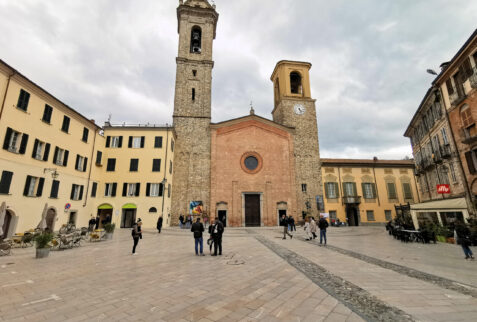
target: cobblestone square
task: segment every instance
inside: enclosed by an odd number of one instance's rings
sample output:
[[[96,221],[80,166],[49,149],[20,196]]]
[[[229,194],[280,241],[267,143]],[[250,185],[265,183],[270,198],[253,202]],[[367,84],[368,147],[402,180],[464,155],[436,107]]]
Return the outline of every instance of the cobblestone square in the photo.
[[[220,257],[211,257],[206,246],[205,257],[194,256],[192,234],[186,230],[166,229],[160,235],[153,231],[145,231],[136,256],[130,254],[132,243],[129,230],[117,230],[113,240],[97,243],[84,242],[82,247],[60,251],[52,251],[47,259],[38,260],[34,258],[34,248],[14,249],[12,256],[0,257],[0,321],[261,321],[358,321],[362,320],[391,321],[477,321],[477,262],[465,261],[459,246],[446,244],[427,245],[419,244],[404,244],[391,238],[383,228],[373,227],[335,228],[329,230],[329,247],[320,247],[318,241],[306,242],[300,228],[292,240],[283,240],[279,228],[227,229],[223,240],[224,254]]]

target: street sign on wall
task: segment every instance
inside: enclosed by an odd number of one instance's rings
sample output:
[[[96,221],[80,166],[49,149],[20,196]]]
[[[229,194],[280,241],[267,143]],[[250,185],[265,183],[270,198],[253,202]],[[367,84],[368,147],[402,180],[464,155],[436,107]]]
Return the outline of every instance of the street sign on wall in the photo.
[[[441,185],[437,185],[437,193],[440,194],[449,194],[451,193],[449,184],[439,184]]]

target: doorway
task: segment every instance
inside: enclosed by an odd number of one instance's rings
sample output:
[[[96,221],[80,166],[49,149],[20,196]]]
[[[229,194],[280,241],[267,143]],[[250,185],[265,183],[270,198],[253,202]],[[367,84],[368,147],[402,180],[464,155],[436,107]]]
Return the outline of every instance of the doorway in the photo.
[[[104,225],[108,224],[106,223],[111,223],[112,219],[113,209],[98,209],[99,223],[99,228],[104,228]]]
[[[47,229],[51,234],[54,230],[56,219],[56,212],[54,209],[50,208],[47,213],[46,220],[47,225]]]
[[[75,211],[70,211],[69,215],[68,224],[76,225],[77,216],[77,212]]]
[[[347,220],[349,226],[359,226],[359,209],[358,207],[353,205],[353,206],[348,205],[346,208],[346,212]]]
[[[280,210],[282,209],[278,210],[278,222],[280,226],[280,222],[282,219],[283,215],[287,216],[288,218],[287,214],[287,210]]]
[[[12,215],[9,210],[6,210],[6,212],[2,229],[3,229],[3,234],[1,237],[0,235],[0,239],[5,239],[8,237],[8,233],[11,225],[13,215],[12,217]]]
[[[121,228],[132,228],[134,224],[136,221],[136,209],[123,209],[121,224]]]
[[[260,195],[258,194],[245,194],[245,226],[248,227],[259,227],[261,226],[260,209]]]
[[[218,217],[219,219],[223,224],[225,228],[227,226],[226,222],[227,224],[227,211],[225,210],[218,210]]]

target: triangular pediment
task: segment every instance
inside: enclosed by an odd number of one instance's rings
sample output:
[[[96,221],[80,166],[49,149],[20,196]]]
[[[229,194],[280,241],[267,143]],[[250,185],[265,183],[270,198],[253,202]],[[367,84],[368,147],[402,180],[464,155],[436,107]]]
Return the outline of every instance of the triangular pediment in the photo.
[[[217,123],[211,123],[211,129],[219,130],[223,133],[248,127],[257,127],[265,129],[273,129],[283,133],[285,135],[289,135],[286,133],[292,133],[293,135],[295,129],[291,127],[287,127],[268,119],[255,115],[248,115],[243,117],[242,117],[221,122]]]

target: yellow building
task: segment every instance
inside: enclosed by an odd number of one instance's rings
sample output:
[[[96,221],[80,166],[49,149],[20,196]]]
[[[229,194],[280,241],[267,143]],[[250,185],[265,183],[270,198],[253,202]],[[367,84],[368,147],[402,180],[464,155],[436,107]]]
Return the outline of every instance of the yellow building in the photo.
[[[321,159],[322,165],[322,173],[325,194],[324,198],[325,210],[330,216],[330,220],[339,220],[347,223],[351,226],[379,224],[383,224],[392,219],[396,216],[395,206],[405,204],[419,202],[418,198],[416,182],[414,175],[414,162],[410,160],[361,160],[339,159]]]
[[[36,227],[40,222],[43,209],[47,203],[47,225],[52,230],[57,230],[62,224],[73,223],[78,227],[86,226],[90,217],[100,213],[105,219],[108,213],[116,226],[130,226],[126,222],[133,219],[136,214],[143,219],[146,227],[155,227],[158,217],[164,213],[164,225],[168,224],[168,212],[170,208],[170,186],[172,182],[172,169],[174,133],[171,127],[117,127],[107,126],[103,129],[65,104],[5,63],[0,60],[0,141],[2,145],[0,152],[0,204],[5,203],[7,208],[2,227],[4,237]],[[124,183],[138,184],[133,196],[122,196]],[[110,196],[105,194],[107,182],[116,184],[117,196]],[[116,170],[112,172],[107,170],[107,159],[117,159]],[[112,148],[117,142],[114,136],[121,136],[125,139],[123,148]],[[137,171],[130,171],[130,159],[137,159]],[[127,148],[129,136],[135,148]],[[158,190],[162,181],[167,182],[165,188]],[[161,195],[165,189],[166,196]],[[112,193],[112,185],[108,189]]]

